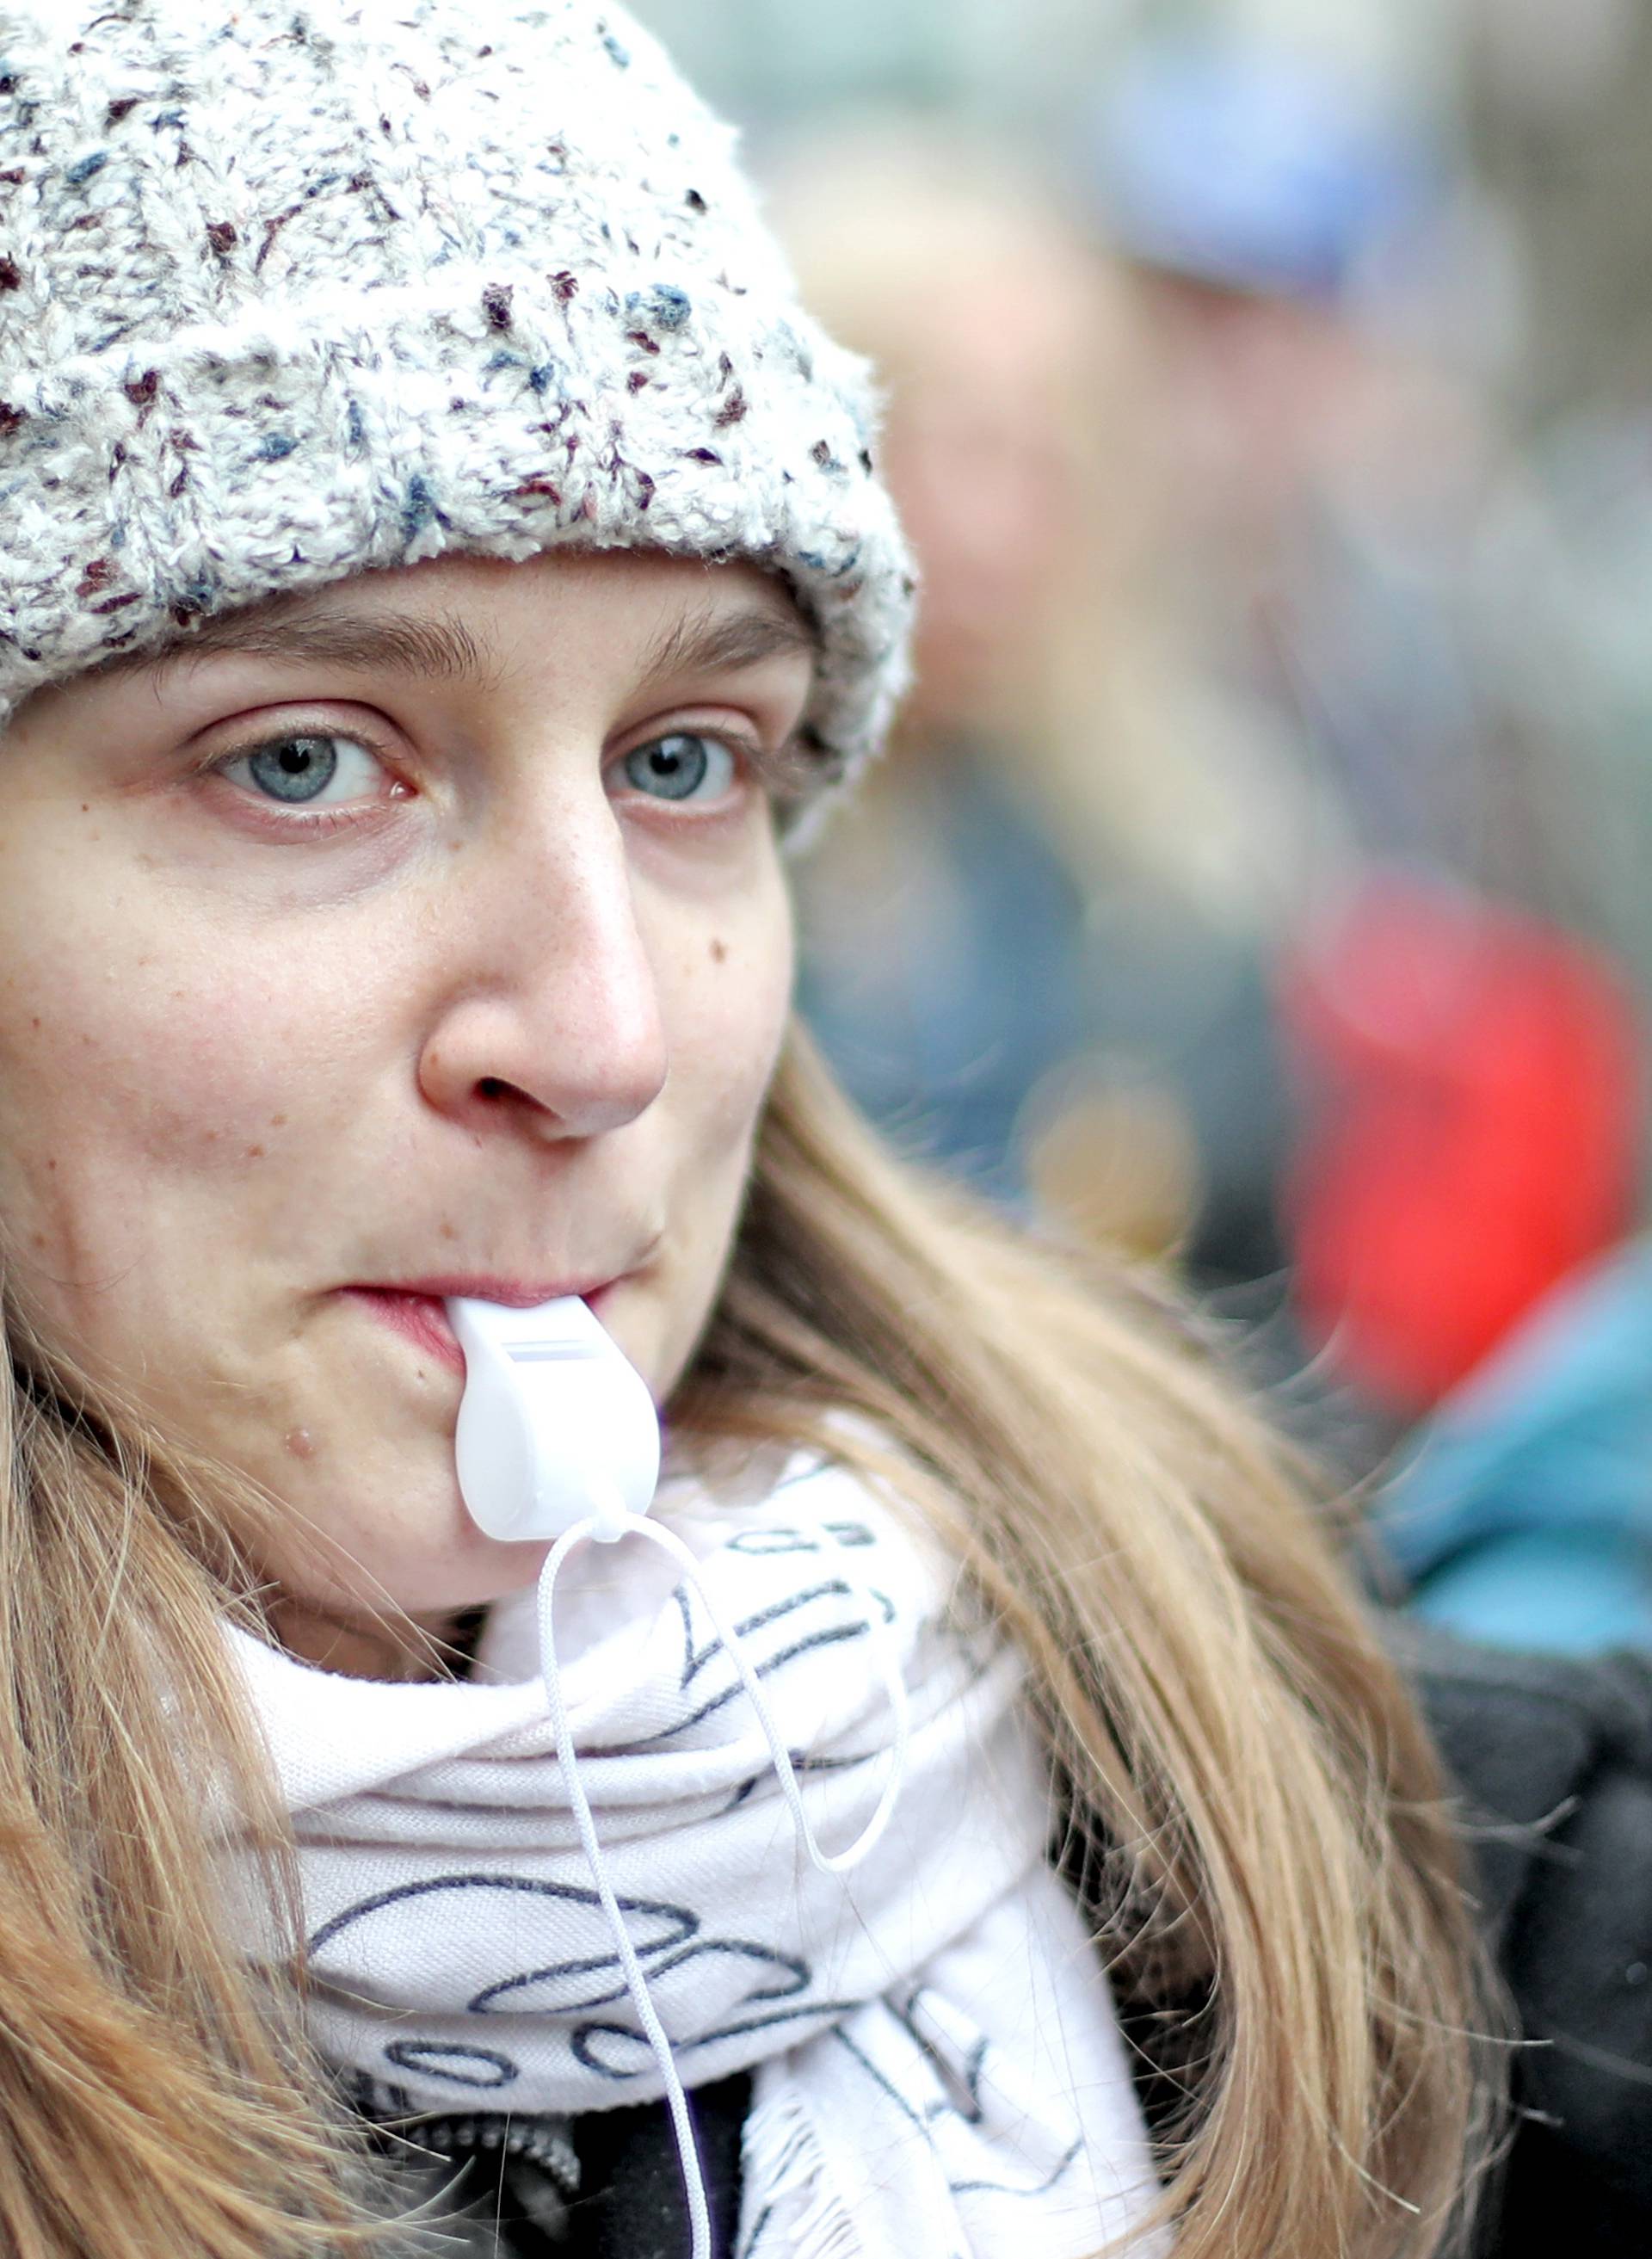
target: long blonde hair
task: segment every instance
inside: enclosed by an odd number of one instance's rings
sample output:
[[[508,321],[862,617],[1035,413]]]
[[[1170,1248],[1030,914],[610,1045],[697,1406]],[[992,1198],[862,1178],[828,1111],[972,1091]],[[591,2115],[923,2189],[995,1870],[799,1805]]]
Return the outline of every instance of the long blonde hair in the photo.
[[[750,1198],[718,1310],[673,1407],[677,1429],[712,1450],[813,1438],[851,1451],[950,1540],[979,1593],[1025,1648],[1066,1820],[1057,1855],[1082,1900],[1150,2088],[1179,2259],[1419,2259],[1457,2247],[1494,2111],[1483,1991],[1454,1837],[1428,1741],[1316,1520],[1270,1439],[1171,1311],[1126,1280],[1085,1277],[886,1152],[794,1035],[769,1101]],[[293,1860],[217,1628],[225,1609],[257,1612],[224,1485],[107,1409],[17,1327],[8,1373],[0,1385],[0,1567],[7,1653],[0,1714],[6,1917],[0,1928],[0,2244],[17,2259],[295,2259],[374,2247],[360,2151],[305,2047]],[[212,1841],[232,1808],[267,1853],[270,1906],[291,1952],[263,1975],[243,1965],[219,1906]],[[888,1444],[844,1443],[845,1407]]]

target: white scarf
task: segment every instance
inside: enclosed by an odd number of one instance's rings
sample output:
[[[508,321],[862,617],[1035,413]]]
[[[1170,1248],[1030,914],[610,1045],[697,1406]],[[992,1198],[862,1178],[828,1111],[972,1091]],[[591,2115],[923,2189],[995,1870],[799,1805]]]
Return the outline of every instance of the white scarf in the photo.
[[[822,1874],[800,1857],[759,1726],[700,1601],[664,1555],[635,1543],[576,1554],[558,1592],[560,1682],[609,1875],[686,2085],[752,2070],[738,2251],[742,2259],[981,2259],[1016,2248],[1079,2259],[1138,2224],[1157,2187],[1106,1982],[1075,1905],[1044,1862],[1050,1781],[1024,1709],[1019,1659],[958,1623],[947,1567],[845,1470],[801,1462],[765,1497],[739,1504],[680,1482],[663,1490],[655,1507],[692,1549],[761,1676],[822,1843],[846,1843],[875,1804],[889,1756],[891,1701],[870,1658],[861,1590],[883,1607],[910,1696],[907,1776],[889,1828],[865,1863],[844,1877]],[[658,2098],[661,2091],[577,1836],[552,1743],[529,1592],[492,1608],[470,1681],[391,1685],[323,1673],[232,1633],[297,1834],[320,2046],[388,2112],[574,2113]],[[1130,2247],[1143,2259],[1164,2248],[1156,2234]]]

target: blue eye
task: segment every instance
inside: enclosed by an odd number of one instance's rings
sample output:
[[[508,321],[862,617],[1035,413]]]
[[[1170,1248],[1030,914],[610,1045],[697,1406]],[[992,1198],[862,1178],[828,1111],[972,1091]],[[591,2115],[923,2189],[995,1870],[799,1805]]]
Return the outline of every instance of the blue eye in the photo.
[[[737,774],[733,752],[717,738],[693,732],[675,732],[633,749],[620,765],[630,787],[651,796],[674,802],[719,799],[726,793]]]
[[[338,804],[365,797],[384,783],[381,765],[366,747],[343,735],[297,732],[260,745],[222,765],[222,774],[246,783],[267,798],[290,805]]]

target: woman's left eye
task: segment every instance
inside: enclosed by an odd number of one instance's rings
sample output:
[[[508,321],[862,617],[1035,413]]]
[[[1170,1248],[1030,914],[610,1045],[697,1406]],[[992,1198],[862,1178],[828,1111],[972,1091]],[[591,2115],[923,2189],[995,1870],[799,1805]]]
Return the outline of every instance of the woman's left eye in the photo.
[[[633,749],[619,765],[629,787],[652,797],[673,802],[719,800],[727,793],[737,775],[737,765],[731,749],[716,737],[687,731],[672,733]]]
[[[366,745],[340,733],[297,731],[269,740],[217,765],[220,773],[268,799],[291,807],[338,807],[381,793],[387,778],[383,765]]]

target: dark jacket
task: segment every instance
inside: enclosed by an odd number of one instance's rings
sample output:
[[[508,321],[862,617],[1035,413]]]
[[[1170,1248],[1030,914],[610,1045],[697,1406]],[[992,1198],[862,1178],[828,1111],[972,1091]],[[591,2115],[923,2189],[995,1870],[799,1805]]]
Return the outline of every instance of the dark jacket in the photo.
[[[1478,1871],[1484,1925],[1518,2012],[1524,2041],[1516,2063],[1517,2125],[1513,2149],[1484,2249],[1499,2258],[1631,2259],[1652,2249],[1652,1657],[1621,1655],[1588,1664],[1513,1654],[1413,1635],[1417,1683],[1446,1762],[1459,1784]]]
[[[1486,2214],[1482,2259],[1641,2259],[1652,2247],[1652,1659],[1628,1656],[1584,1664],[1467,1646],[1407,1624],[1394,1634],[1460,1792],[1463,1822],[1478,1862],[1482,1921],[1520,2017],[1514,2145]],[[552,2164],[480,2146],[481,2126],[448,2127],[443,2146],[463,2168],[456,2193],[470,2216],[422,2248],[466,2259],[676,2259],[689,2248],[674,2144],[663,2104],[574,2120],[579,2194]],[[721,2259],[731,2254],[739,2195],[739,2139],[751,2084],[741,2076],[694,2096]],[[1150,2119],[1158,2105],[1150,2081],[1143,2090]]]

